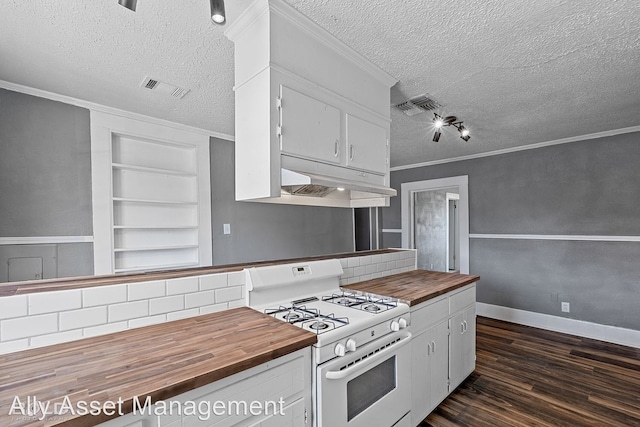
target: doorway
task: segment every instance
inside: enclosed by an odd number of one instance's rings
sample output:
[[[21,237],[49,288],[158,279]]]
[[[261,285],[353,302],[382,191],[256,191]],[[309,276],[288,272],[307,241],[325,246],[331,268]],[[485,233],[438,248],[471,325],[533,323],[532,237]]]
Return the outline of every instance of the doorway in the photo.
[[[405,183],[401,184],[402,238],[402,247],[417,249],[417,268],[422,269],[447,272],[460,272],[468,275],[469,269],[469,260],[468,187],[468,177],[464,176]]]

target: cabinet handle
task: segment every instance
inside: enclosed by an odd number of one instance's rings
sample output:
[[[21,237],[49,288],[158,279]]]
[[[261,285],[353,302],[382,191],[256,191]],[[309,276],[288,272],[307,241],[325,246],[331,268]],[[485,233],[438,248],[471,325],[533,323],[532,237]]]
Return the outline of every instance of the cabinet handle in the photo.
[[[339,140],[337,139],[335,140],[334,157],[338,157],[339,151]]]
[[[431,343],[432,349],[432,353],[435,353],[436,349],[436,345],[435,341],[432,341]]]
[[[466,319],[464,322],[463,320],[464,328],[465,333],[468,329],[468,325]]]
[[[350,149],[349,160],[353,160],[354,156],[354,146],[352,145],[350,145]]]
[[[431,353],[431,346],[428,342],[427,349],[427,355],[429,356]]]

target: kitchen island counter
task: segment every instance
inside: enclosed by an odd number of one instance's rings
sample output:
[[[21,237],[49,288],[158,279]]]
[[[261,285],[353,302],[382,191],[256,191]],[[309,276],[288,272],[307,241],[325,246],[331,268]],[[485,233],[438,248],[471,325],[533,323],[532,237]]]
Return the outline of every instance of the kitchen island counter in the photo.
[[[8,413],[18,397],[26,407],[29,397],[40,402],[51,402],[51,406],[67,397],[74,406],[78,401],[117,402],[120,398],[123,413],[132,412],[134,397],[142,401],[149,396],[152,401],[165,400],[312,345],[317,341],[316,335],[246,307],[242,307],[215,313],[44,347],[0,355],[0,423],[3,427],[59,425],[68,426],[92,426],[111,418],[103,413],[97,416],[89,415],[79,416],[65,415],[46,422]]]
[[[424,270],[413,270],[411,271],[392,275],[343,286],[341,287],[348,290],[396,298],[410,306],[414,306],[480,280],[480,276],[454,273],[448,273]]]

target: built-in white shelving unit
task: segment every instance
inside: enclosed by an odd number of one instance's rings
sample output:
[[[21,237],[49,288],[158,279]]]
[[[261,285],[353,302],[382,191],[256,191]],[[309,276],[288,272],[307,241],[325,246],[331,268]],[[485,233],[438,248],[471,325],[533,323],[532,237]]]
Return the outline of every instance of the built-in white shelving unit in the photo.
[[[198,245],[198,191],[196,153],[195,147],[114,134],[112,140],[112,189],[114,260],[114,273],[157,268],[198,266],[199,262]]]
[[[208,165],[208,138],[142,122],[94,113],[92,117],[92,148],[96,154],[93,178],[102,181],[107,175],[109,183],[94,182],[94,210],[101,205],[109,212],[94,214],[94,226],[108,225],[107,229],[95,229],[96,274],[141,271],[211,265],[209,172]],[[108,255],[110,259],[107,264],[99,258]]]

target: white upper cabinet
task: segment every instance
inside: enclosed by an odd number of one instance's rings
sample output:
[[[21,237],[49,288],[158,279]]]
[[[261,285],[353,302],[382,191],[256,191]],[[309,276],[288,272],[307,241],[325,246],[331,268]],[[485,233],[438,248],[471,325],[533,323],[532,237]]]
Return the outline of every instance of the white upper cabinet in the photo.
[[[340,164],[341,160],[340,152],[341,126],[340,110],[328,104],[302,94],[281,85],[280,108],[281,153],[331,163]]]
[[[389,168],[388,161],[388,144],[387,129],[381,126],[358,118],[347,113],[346,118],[346,140],[348,149],[347,164],[351,167],[366,170],[374,173],[383,174],[387,173]]]
[[[235,98],[236,200],[254,200],[267,202],[347,207],[386,206],[394,192],[390,187],[389,167],[390,89],[398,81],[383,71],[282,0],[257,0],[226,28],[225,35],[233,41],[235,49]],[[333,187],[344,187],[347,191],[329,191],[325,197],[303,196],[282,186],[282,172],[291,171],[317,179],[321,177],[327,182],[344,183]]]

